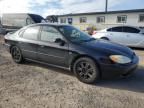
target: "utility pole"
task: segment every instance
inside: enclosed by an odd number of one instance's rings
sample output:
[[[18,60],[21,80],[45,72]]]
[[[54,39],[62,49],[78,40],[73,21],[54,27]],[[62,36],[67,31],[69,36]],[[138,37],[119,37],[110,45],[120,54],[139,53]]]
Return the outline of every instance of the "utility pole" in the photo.
[[[109,11],[108,10],[108,0],[106,0],[105,5],[105,12]]]

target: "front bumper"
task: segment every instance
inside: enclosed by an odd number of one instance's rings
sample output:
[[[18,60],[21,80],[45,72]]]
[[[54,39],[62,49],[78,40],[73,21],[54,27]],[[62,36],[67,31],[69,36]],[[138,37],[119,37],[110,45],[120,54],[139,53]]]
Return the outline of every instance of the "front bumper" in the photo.
[[[133,73],[134,71],[134,69],[135,71],[137,67],[139,62],[139,58],[136,56],[134,56],[132,62],[128,64],[108,64],[100,63],[100,67],[102,74],[102,78],[111,78],[112,77],[124,75]]]

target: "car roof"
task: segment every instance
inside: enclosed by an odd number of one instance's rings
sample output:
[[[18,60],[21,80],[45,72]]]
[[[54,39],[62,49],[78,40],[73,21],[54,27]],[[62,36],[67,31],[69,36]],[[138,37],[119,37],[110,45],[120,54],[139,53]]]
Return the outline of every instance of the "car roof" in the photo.
[[[37,26],[51,26],[55,27],[62,26],[70,26],[72,25],[64,24],[60,24],[48,23],[34,23],[36,24],[32,24],[22,27],[24,28],[19,29],[18,32],[22,30],[26,29],[30,27]]]
[[[107,28],[105,29],[108,29],[116,27],[130,27],[135,28],[140,30],[142,29],[136,26],[124,25],[118,25],[120,26],[115,26]]]

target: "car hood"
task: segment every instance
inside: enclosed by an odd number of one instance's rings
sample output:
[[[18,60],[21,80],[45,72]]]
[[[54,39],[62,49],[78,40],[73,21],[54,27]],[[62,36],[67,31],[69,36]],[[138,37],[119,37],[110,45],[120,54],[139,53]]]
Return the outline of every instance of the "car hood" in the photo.
[[[112,55],[110,54],[114,54],[123,55],[129,57],[133,57],[134,53],[131,49],[125,46],[118,44],[108,41],[99,39],[91,41],[83,43],[82,43],[85,48],[92,48],[93,50],[96,49],[94,50],[99,50],[103,52]]]

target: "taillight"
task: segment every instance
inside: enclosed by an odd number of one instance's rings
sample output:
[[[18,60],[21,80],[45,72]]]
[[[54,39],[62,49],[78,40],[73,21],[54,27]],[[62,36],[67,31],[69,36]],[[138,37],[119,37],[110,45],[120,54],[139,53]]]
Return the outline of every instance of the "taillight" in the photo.
[[[93,31],[93,35],[94,35],[98,32],[95,31]]]
[[[5,44],[7,42],[5,38],[4,40]]]

